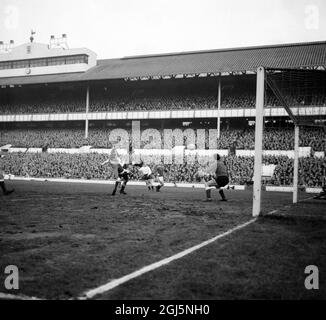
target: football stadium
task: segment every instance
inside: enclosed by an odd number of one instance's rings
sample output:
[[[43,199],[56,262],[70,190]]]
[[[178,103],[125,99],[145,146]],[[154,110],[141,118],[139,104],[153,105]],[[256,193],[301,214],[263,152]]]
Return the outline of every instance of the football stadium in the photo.
[[[326,270],[326,177],[326,42],[307,42],[164,54],[122,57],[114,59],[98,59],[96,53],[87,48],[72,49],[68,45],[67,35],[49,37],[49,43],[37,43],[33,33],[25,44],[0,43],[0,145],[1,149],[0,242],[0,282],[5,283],[9,273],[3,272],[9,266],[17,266],[19,273],[19,288],[0,287],[0,299],[235,299],[326,299],[326,277],[320,276],[318,290],[307,290],[307,266],[317,266],[321,276]],[[211,169],[216,161],[226,170],[227,181],[221,185]]]

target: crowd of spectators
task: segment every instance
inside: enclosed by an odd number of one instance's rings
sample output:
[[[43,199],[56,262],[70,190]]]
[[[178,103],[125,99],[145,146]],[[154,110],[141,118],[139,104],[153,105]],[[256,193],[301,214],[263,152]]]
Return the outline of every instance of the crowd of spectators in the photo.
[[[102,167],[101,163],[107,159],[107,155],[92,153],[88,154],[44,153],[35,154],[11,153],[6,156],[4,163],[4,172],[19,176],[23,176],[48,178],[85,179],[100,179],[104,180],[113,178],[113,172],[108,165]],[[299,185],[309,187],[321,187],[323,183],[323,177],[326,171],[326,159],[321,159],[309,157],[307,158],[300,158],[299,165]],[[254,157],[243,157],[229,156],[224,158],[229,173],[231,184],[251,184],[254,171]],[[201,180],[198,174],[199,164],[197,161],[190,164],[164,164],[165,171],[164,174],[165,181],[175,183],[180,182],[195,183]],[[273,176],[270,182],[275,185],[291,185],[293,177],[293,160],[286,157],[267,156],[263,158],[264,164],[275,164],[276,168]],[[133,167],[132,172],[131,179],[136,181],[140,179],[137,169]],[[154,169],[158,163],[149,165]]]
[[[163,95],[153,96],[150,95],[145,97],[137,97],[133,96],[127,97],[115,97],[98,99],[93,99],[90,103],[90,112],[104,112],[143,111],[160,110],[164,111],[171,110],[184,110],[207,109],[216,108],[216,98],[212,95],[177,95],[161,96]]]
[[[24,90],[21,88],[14,88],[7,92],[0,91],[0,114],[6,115],[11,114],[39,114],[60,113],[81,112],[85,112],[85,94],[79,90],[73,91],[60,91],[56,89],[49,89],[46,87],[37,89],[33,88],[28,90]]]
[[[76,100],[72,99],[63,101],[60,101],[60,99],[56,99],[56,101],[36,102],[38,101],[29,102],[31,103],[26,102],[10,104],[4,104],[0,103],[0,114],[4,115],[17,114],[38,114],[61,113],[68,113],[85,112],[85,107],[84,103],[80,100]]]
[[[299,171],[298,176],[299,180],[298,182],[299,186],[314,187],[319,187],[323,186],[323,180],[325,176],[326,172],[326,158],[321,159],[310,157],[306,158],[299,158]],[[276,166],[274,174],[272,181],[275,185],[291,185],[293,182],[293,159],[286,157],[279,157],[271,156],[266,158],[266,164],[275,164]]]
[[[112,144],[109,140],[111,129],[99,129],[91,128],[87,140],[83,129],[61,129],[49,128],[47,129],[22,129],[0,130],[0,145],[10,144],[14,147],[28,147],[41,148],[46,145],[50,148],[78,148],[84,145],[89,145],[96,148],[111,148]],[[248,127],[245,129],[222,129],[221,134],[219,139],[215,138],[214,145],[216,149],[229,149],[232,144],[236,142],[236,149],[245,150],[250,150],[254,149],[254,142],[255,136],[253,127]],[[271,127],[264,130],[263,146],[264,150],[294,150],[294,132],[293,128],[285,127]],[[313,151],[326,151],[326,132],[321,128],[313,128],[305,127],[300,130],[300,147],[311,147]],[[176,141],[182,141],[182,144],[186,144],[186,138],[183,136],[173,140],[172,148],[175,146]],[[209,149],[210,145],[208,130],[206,130],[205,140],[205,147]],[[164,130],[159,130],[161,136],[162,148],[164,148],[163,142]],[[129,141],[131,144],[131,130],[127,129],[129,137]],[[178,130],[177,133],[181,136],[185,130]],[[139,143],[142,148],[145,143]],[[194,130],[195,135],[197,130]]]
[[[146,111],[155,110],[184,110],[207,109],[217,109],[217,90],[211,88],[208,90],[199,89],[194,86],[186,90],[160,90],[157,88],[145,91],[133,90],[125,91],[121,90],[117,92],[113,91],[108,93],[96,92],[90,94],[89,109],[90,112]],[[66,93],[60,91],[50,95],[43,94],[41,95],[35,94],[19,96],[18,92],[13,99],[3,98],[0,95],[0,114],[21,114],[76,113],[85,112],[86,108],[86,94],[81,92],[75,93]],[[239,86],[230,87],[222,88],[221,101],[221,109],[255,108],[256,99],[254,90]],[[325,94],[315,94],[311,96],[293,96],[289,94],[285,98],[290,106],[326,106],[326,98]],[[266,105],[272,107],[281,107],[280,103],[273,94],[266,94]]]

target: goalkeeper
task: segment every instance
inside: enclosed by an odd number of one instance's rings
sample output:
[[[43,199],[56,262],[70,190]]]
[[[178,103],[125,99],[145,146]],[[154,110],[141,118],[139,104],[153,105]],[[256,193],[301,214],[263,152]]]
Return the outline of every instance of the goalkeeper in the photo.
[[[154,184],[153,186],[154,178],[152,174],[152,171],[148,165],[144,164],[143,160],[139,163],[133,163],[134,166],[139,168],[138,169],[138,170],[141,175],[141,179],[144,180],[145,180],[146,186],[147,186],[149,191],[154,190]]]
[[[218,189],[219,193],[221,197],[221,201],[227,201],[224,192],[222,188],[226,186],[229,182],[228,174],[227,169],[225,165],[218,154],[214,154],[214,163],[206,170],[207,174],[212,178],[208,181],[204,181],[205,185],[206,197],[206,201],[212,201],[211,196],[211,190],[215,188]]]

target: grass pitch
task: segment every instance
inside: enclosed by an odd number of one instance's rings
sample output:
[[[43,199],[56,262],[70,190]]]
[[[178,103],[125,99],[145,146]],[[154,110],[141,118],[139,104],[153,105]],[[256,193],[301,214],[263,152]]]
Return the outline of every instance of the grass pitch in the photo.
[[[4,267],[13,264],[19,268],[19,290],[10,291],[0,287],[0,292],[49,299],[67,299],[80,297],[87,290],[92,289],[207,240],[251,219],[252,191],[226,191],[229,202],[219,202],[218,193],[212,203],[203,202],[205,192],[199,189],[163,188],[160,193],[149,192],[143,187],[127,187],[128,195],[111,196],[112,185],[69,184],[44,182],[14,182],[16,192],[8,197],[0,196],[0,284],[4,283]],[[326,239],[325,202],[314,200],[306,200],[294,206],[287,206],[291,201],[291,194],[284,193],[264,192],[262,202],[264,214],[279,209],[275,213],[259,219],[251,225],[165,266],[145,274],[101,295],[94,299],[326,299]],[[318,266],[320,274],[320,290],[306,290],[304,286],[304,268],[312,264]],[[308,196],[300,194],[301,199]]]

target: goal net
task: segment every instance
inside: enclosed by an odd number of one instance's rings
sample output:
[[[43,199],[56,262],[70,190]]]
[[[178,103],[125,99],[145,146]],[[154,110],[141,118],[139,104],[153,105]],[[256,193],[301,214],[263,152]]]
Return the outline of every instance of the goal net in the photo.
[[[298,192],[319,192],[325,183],[326,165],[325,161],[326,139],[326,71],[322,70],[290,69],[269,69],[261,67],[257,70],[255,129],[254,189],[253,194],[253,217],[265,212],[262,208],[262,190],[285,192],[292,192],[292,203],[298,203]]]

